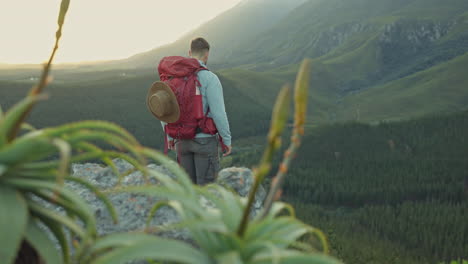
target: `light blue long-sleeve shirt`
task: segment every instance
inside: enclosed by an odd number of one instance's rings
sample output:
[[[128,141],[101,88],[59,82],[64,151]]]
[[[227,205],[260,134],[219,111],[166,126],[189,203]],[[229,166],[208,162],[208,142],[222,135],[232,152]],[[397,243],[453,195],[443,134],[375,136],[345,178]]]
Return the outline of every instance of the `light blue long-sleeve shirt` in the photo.
[[[231,134],[228,120],[225,108],[223,90],[221,83],[217,75],[210,71],[203,70],[198,72],[197,76],[199,81],[201,85],[200,92],[202,96],[203,108],[204,113],[207,113],[209,107],[209,112],[207,116],[212,118],[225,145],[230,146],[231,144]],[[199,133],[194,137],[199,138],[208,137],[212,137],[213,135],[203,133]],[[201,66],[206,67],[206,66],[203,62],[199,60]],[[163,127],[166,124],[162,121]]]

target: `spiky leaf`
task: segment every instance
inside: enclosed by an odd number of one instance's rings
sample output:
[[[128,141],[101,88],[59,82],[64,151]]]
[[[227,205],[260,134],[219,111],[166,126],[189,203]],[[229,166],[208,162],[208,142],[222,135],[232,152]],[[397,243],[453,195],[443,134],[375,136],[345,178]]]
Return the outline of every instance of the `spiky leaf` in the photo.
[[[0,260],[4,263],[12,263],[17,253],[17,251],[21,243],[28,219],[28,213],[26,203],[23,197],[15,190],[3,185],[0,185],[0,207],[2,212],[0,214]]]
[[[59,253],[55,247],[54,243],[49,239],[44,231],[39,228],[36,221],[29,221],[25,235],[26,239],[31,245],[32,247],[36,249],[42,259],[48,264],[59,264],[63,263],[63,260]]]
[[[18,122],[21,122],[21,118],[34,102],[41,98],[37,96],[28,96],[15,105],[6,113],[4,115],[2,119],[0,119],[0,147],[3,147],[7,142],[7,140],[12,136],[12,134],[17,125],[19,128]]]
[[[179,263],[194,264],[208,264],[213,262],[209,258],[197,250],[182,242],[150,236],[136,240],[124,247],[116,248],[108,253],[104,254],[90,264],[113,264],[126,263],[132,260],[139,260],[152,259],[162,261],[171,261]],[[110,236],[105,239],[110,240],[115,239],[116,244],[121,239],[120,236],[112,237],[114,236]]]

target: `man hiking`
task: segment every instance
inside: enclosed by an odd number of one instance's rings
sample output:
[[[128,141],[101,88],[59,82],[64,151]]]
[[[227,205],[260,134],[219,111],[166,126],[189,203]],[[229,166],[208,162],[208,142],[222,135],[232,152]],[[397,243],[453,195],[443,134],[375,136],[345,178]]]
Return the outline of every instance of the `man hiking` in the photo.
[[[230,155],[232,150],[230,130],[224,102],[222,85],[217,75],[207,69],[210,45],[204,38],[195,38],[190,43],[189,58],[174,56],[163,58],[158,67],[160,78],[164,83],[156,82],[150,90],[147,101],[149,108],[162,122],[166,137],[166,149],[175,149],[178,162],[186,171],[194,183],[204,185],[215,181],[219,168],[219,146],[223,147],[224,156]],[[157,91],[162,91],[166,89],[169,95],[164,95],[168,98],[172,97],[177,98],[177,104],[172,105],[176,111],[163,109],[168,113],[172,113],[161,117],[161,109],[155,109],[162,106],[170,109],[170,104],[164,104],[160,103],[163,97],[159,97],[151,101],[149,94],[153,93],[153,98]],[[159,102],[159,105],[151,106],[152,102]],[[171,88],[163,87],[167,84]]]

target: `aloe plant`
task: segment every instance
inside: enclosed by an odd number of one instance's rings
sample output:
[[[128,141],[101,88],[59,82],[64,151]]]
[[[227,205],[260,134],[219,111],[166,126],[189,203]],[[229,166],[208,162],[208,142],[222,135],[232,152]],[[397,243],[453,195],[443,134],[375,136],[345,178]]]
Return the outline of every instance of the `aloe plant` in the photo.
[[[102,121],[86,121],[38,130],[24,123],[35,103],[44,98],[42,92],[49,82],[49,73],[61,36],[62,29],[70,1],[62,0],[55,45],[49,60],[45,65],[38,85],[32,88],[27,97],[4,113],[0,107],[0,207],[3,211],[0,215],[0,259],[7,264],[14,263],[17,256],[30,249],[37,262],[50,264],[61,263],[75,263],[112,264],[144,259],[176,263],[340,263],[327,255],[327,243],[322,233],[295,218],[293,208],[288,204],[269,199],[263,213],[253,218],[249,216],[255,191],[270,170],[272,158],[280,146],[280,137],[286,123],[290,101],[290,88],[282,89],[275,106],[267,147],[261,163],[255,171],[255,184],[247,201],[220,187],[212,185],[202,187],[193,185],[186,173],[174,162],[159,152],[142,146],[132,135],[117,125]],[[168,199],[153,206],[148,223],[161,206],[170,206],[178,212],[182,222],[162,228],[148,227],[147,232],[154,232],[177,228],[188,229],[197,247],[184,242],[166,239],[141,232],[117,234],[99,237],[96,230],[96,220],[92,211],[84,200],[64,186],[64,181],[74,181],[93,191],[106,205],[113,218],[117,221],[115,210],[103,193],[85,180],[69,175],[69,165],[73,162],[81,162],[93,159],[100,159],[111,167],[118,176],[122,178],[112,161],[112,157],[126,159],[146,176],[155,178],[162,184],[154,186],[131,187],[113,190],[154,195]],[[300,135],[305,116],[307,80],[308,61],[301,68],[296,89],[296,134]],[[173,178],[146,167],[147,161],[154,161],[167,167],[177,177]],[[314,247],[302,237],[315,236],[321,244],[320,250]],[[107,144],[118,150],[107,150],[95,145],[96,141]],[[55,249],[55,245],[47,235],[52,234],[60,246],[60,251]],[[276,197],[279,186],[275,185],[268,197]],[[65,214],[60,214],[46,203],[62,208]],[[204,199],[215,208],[203,206],[199,199]],[[293,138],[293,152],[300,142]],[[289,165],[289,159],[280,170],[284,177],[284,166]],[[21,129],[26,131],[19,136]]]

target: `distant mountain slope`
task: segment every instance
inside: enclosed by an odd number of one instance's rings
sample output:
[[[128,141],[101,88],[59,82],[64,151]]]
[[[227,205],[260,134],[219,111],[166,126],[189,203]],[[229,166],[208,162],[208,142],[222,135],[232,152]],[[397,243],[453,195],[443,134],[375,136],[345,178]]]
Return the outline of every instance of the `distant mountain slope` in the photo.
[[[391,82],[349,96],[344,99],[343,105],[339,111],[339,119],[344,120],[354,119],[358,118],[363,121],[391,119],[404,119],[410,116],[422,116],[430,113],[451,112],[468,109],[468,86],[467,77],[468,53],[467,53],[448,62],[443,63],[431,68]]]
[[[146,52],[136,55],[126,60],[116,62],[121,66],[128,67],[154,67],[163,56],[174,55],[187,55],[189,42],[193,38],[199,36],[205,37],[213,47],[213,51],[210,60],[216,64],[222,64],[224,59],[228,56],[232,55],[233,49],[242,43],[247,43],[251,41],[260,33],[270,28],[274,25],[290,12],[290,11],[307,0],[244,0],[233,8],[221,14],[212,20],[207,22],[197,29],[187,34],[175,42],[171,44]]]
[[[468,77],[462,69],[466,69],[468,65],[465,55],[468,51],[468,0],[310,0],[294,10],[273,28],[260,35],[252,42],[243,44],[229,60],[232,66],[260,72],[264,75],[286,76],[282,71],[291,72],[305,56],[313,59],[313,75],[311,89],[320,91],[321,97],[311,92],[311,100],[320,98],[322,103],[311,106],[312,110],[318,108],[321,117],[329,121],[345,120],[357,118],[357,107],[361,112],[361,116],[369,121],[384,118],[401,118],[441,111],[464,109],[467,103],[463,98],[468,97]],[[236,77],[242,79],[247,73],[243,73]],[[428,99],[434,96],[437,104]]]
[[[260,35],[251,43],[244,43],[241,48],[245,52],[240,56],[233,56],[233,58],[244,63],[257,62],[266,62],[275,65],[282,65],[297,62],[305,56],[315,58],[332,53],[339,47],[347,46],[348,50],[364,44],[368,36],[358,36],[364,33],[374,33],[382,36],[382,42],[388,42],[390,33],[396,31],[413,35],[404,35],[400,37],[408,37],[404,44],[423,44],[424,40],[435,41],[446,35],[456,25],[457,21],[464,24],[468,7],[468,2],[464,0],[310,0],[294,10],[272,29]]]
[[[244,43],[229,59],[232,66],[245,65],[251,69],[258,70],[272,69],[286,65],[299,63],[306,56],[329,66],[334,73],[339,90],[346,92],[358,90],[401,78],[452,59],[468,51],[468,1],[463,0],[318,0],[310,0],[293,11],[272,29],[258,36],[254,42]]]

